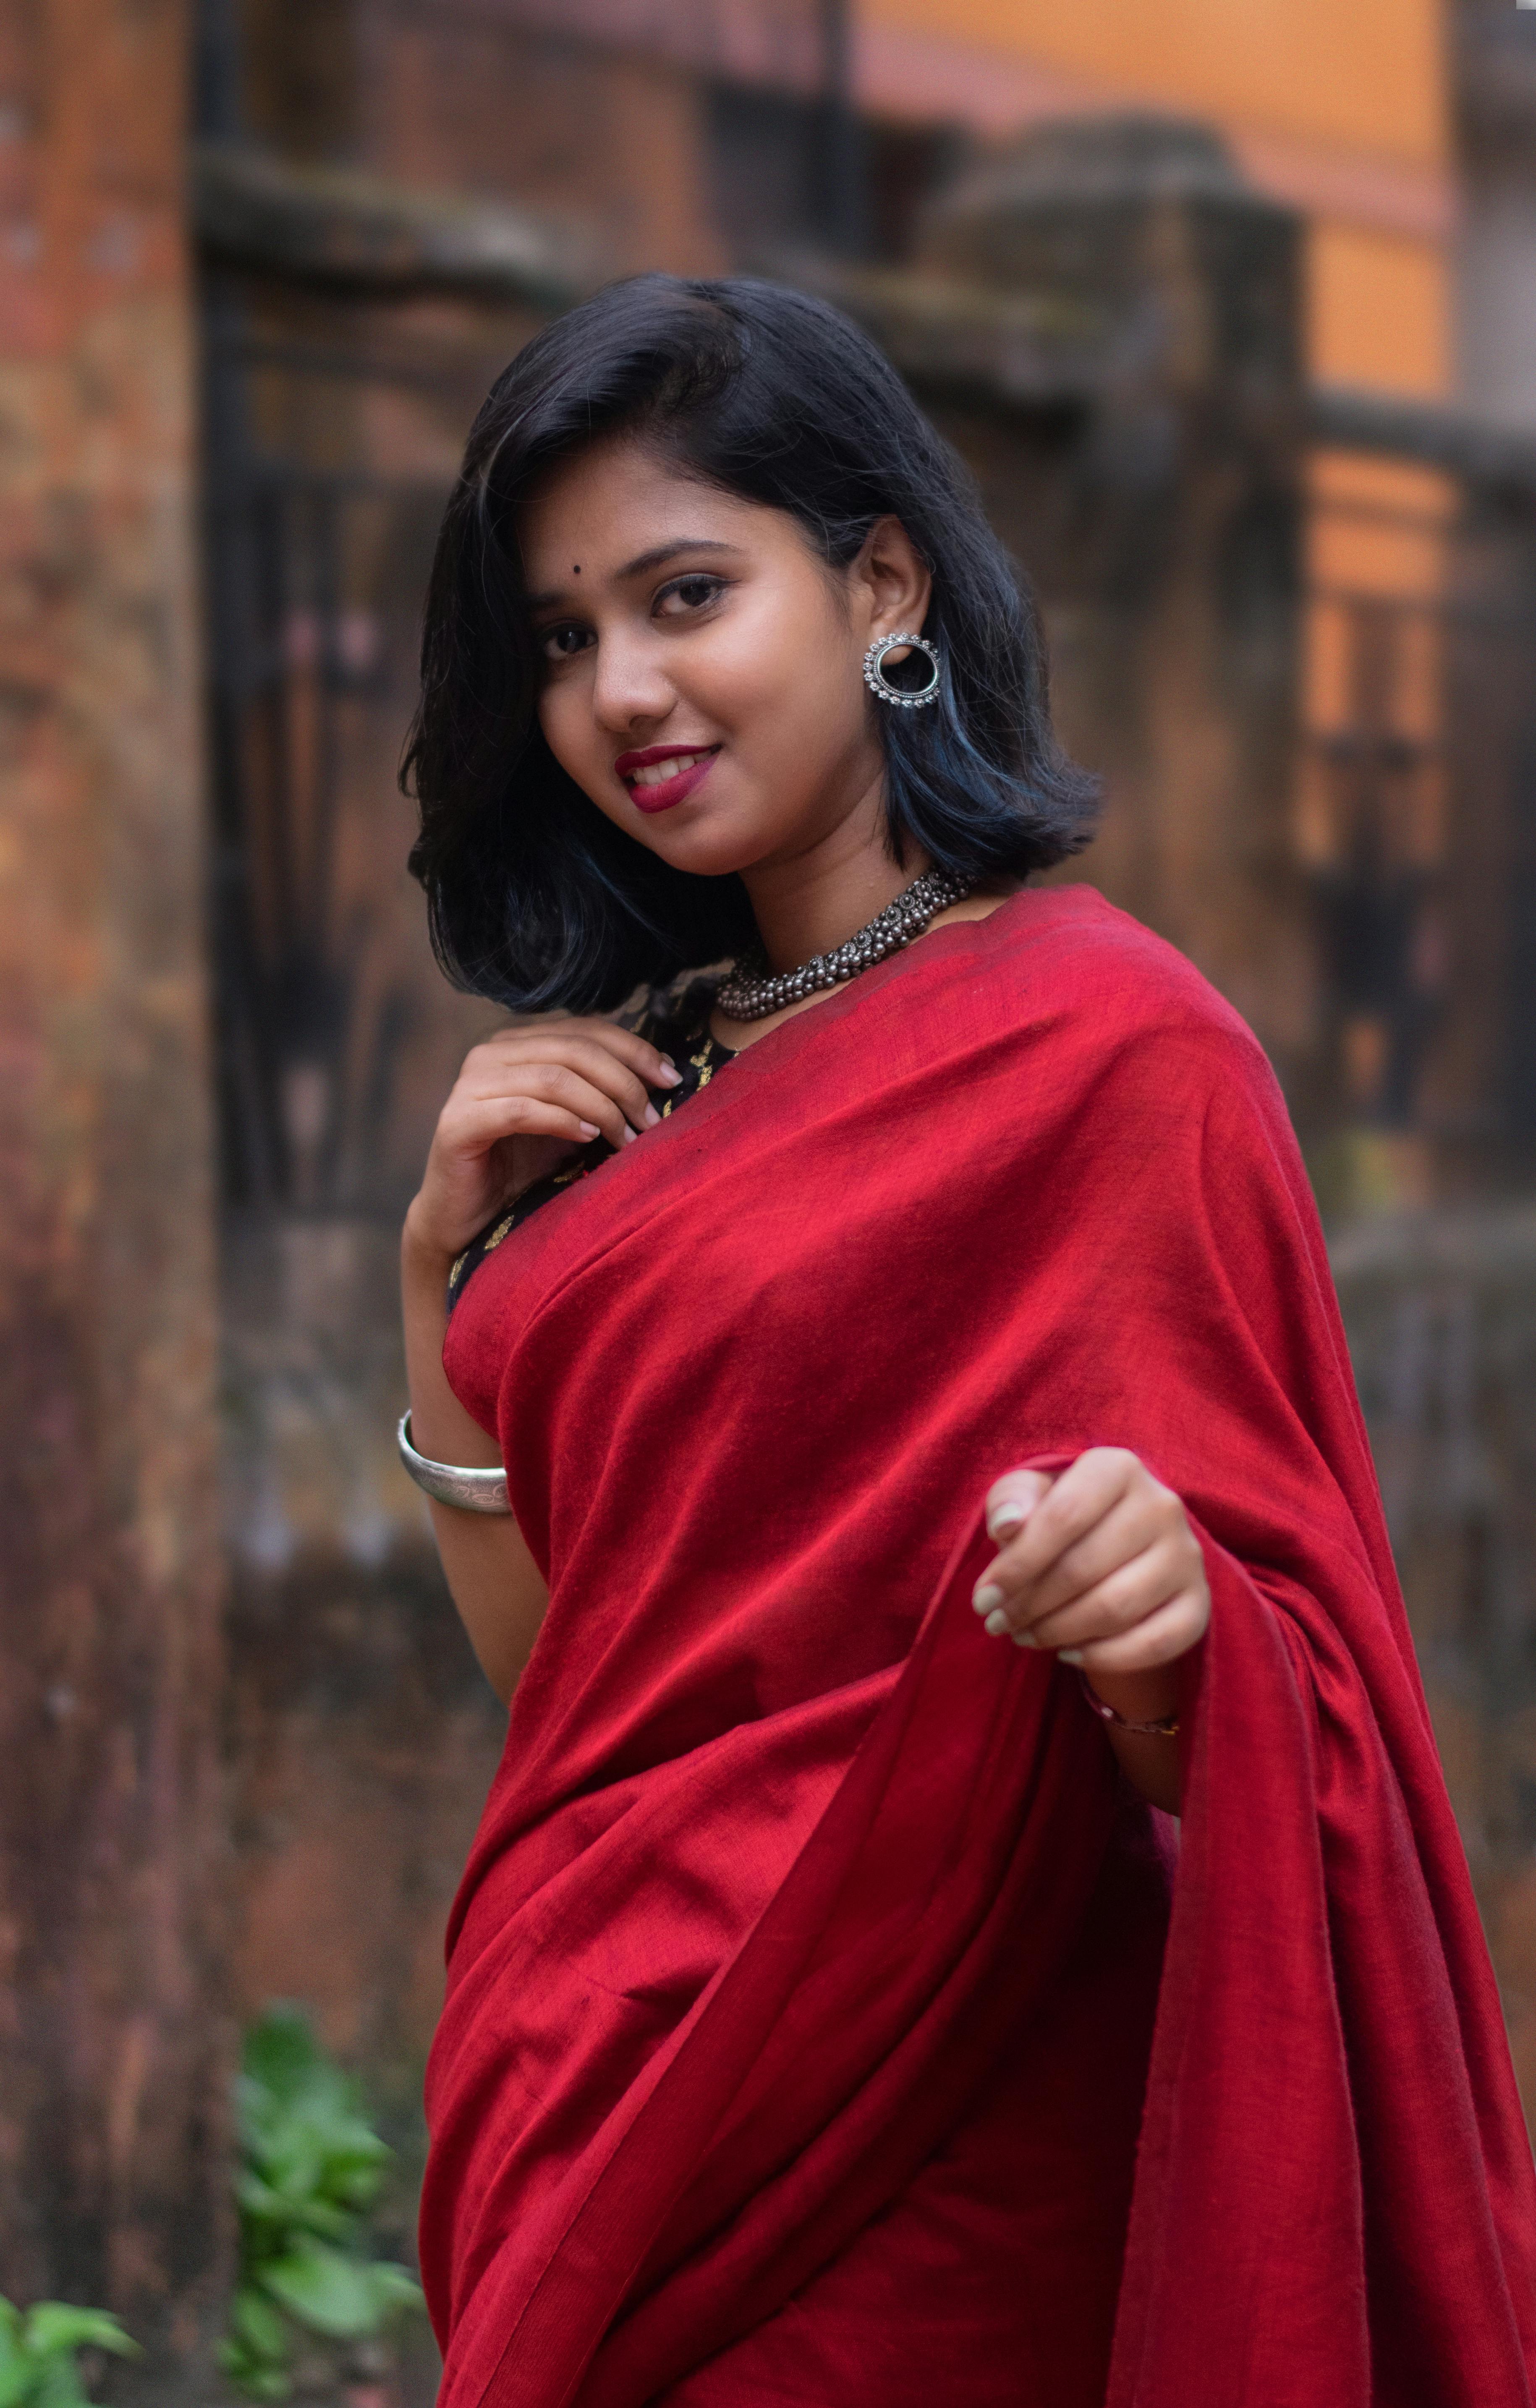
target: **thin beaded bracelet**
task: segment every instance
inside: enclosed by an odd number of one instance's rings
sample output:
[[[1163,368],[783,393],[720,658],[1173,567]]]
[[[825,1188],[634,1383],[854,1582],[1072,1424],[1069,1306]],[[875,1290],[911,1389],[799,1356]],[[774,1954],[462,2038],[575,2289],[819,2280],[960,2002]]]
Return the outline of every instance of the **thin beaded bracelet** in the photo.
[[[1123,1716],[1095,1693],[1084,1670],[1080,1668],[1078,1676],[1085,1700],[1092,1711],[1107,1724],[1131,1734],[1172,1738],[1178,1735],[1180,1725],[1177,1713],[1148,1721],[1134,1721]]]

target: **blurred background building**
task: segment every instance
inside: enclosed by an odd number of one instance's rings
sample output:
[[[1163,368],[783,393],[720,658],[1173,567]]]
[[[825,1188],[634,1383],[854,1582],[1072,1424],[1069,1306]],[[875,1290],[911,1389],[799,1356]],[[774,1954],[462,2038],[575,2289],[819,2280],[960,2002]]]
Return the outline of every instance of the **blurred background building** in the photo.
[[[395,1465],[395,1236],[443,1094],[487,1014],[438,978],[404,865],[412,815],[395,789],[427,558],[467,423],[496,368],[549,315],[618,272],[760,269],[829,294],[870,327],[977,472],[997,524],[1041,589],[1068,741],[1107,778],[1108,819],[1084,874],[1187,950],[1257,1028],[1285,1082],[1324,1209],[1440,1736],[1490,1932],[1528,2103],[1536,2111],[1536,19],[1500,0],[14,0],[0,19],[0,667],[5,1385],[0,1802],[0,2288],[110,2300],[153,2344],[120,2394],[199,2401],[228,2271],[226,2088],[234,2028],[273,1995],[301,1999],[386,2103],[409,2170],[446,1910],[502,1727],[447,1605],[417,1498]]]

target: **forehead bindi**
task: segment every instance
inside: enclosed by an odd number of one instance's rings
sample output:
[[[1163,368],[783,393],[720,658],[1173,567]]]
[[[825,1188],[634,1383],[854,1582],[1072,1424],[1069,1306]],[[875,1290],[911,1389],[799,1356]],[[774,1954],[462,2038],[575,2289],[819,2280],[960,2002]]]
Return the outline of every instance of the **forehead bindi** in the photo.
[[[595,451],[565,465],[529,495],[520,513],[524,568],[529,587],[541,592],[615,585],[655,552],[692,539],[706,545],[760,548],[769,533],[761,523],[776,514],[678,473],[674,466],[631,448]]]

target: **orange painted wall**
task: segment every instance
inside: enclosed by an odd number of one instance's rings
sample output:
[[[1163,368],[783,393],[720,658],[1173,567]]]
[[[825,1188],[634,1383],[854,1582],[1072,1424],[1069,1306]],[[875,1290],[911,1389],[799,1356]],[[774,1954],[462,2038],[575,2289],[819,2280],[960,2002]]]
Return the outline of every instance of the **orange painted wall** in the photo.
[[[857,0],[857,21],[877,91],[898,92],[902,61],[915,94],[926,64],[930,84],[945,52],[971,64],[977,89],[1016,87],[1020,122],[1059,108],[1151,104],[1206,117],[1232,137],[1249,173],[1308,210],[1313,369],[1321,377],[1423,394],[1444,392],[1450,382],[1449,303],[1450,159],[1443,0]],[[1007,103],[991,103],[984,112],[995,134]]]
[[[1309,344],[1313,372],[1321,380],[1396,390],[1429,396],[1448,394],[1453,383],[1450,264],[1444,245],[1315,217],[1309,223],[1307,249]]]
[[[860,0],[869,20],[943,33],[955,40],[1028,56],[1216,116],[1277,126],[1326,141],[1430,163],[1443,159],[1446,136],[1441,80],[1441,23],[1436,0]]]

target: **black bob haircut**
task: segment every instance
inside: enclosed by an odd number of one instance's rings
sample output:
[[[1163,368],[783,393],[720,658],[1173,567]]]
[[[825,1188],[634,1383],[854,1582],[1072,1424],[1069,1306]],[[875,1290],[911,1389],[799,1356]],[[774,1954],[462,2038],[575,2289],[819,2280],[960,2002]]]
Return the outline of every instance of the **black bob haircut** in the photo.
[[[1043,646],[1033,605],[983,515],[973,480],[870,339],[827,304],[758,280],[687,280],[653,273],[611,285],[539,332],[502,372],[477,417],[437,544],[425,607],[421,694],[401,771],[422,818],[409,866],[427,895],[434,951],[453,982],[519,1011],[610,1010],[637,988],[738,953],[755,932],[740,878],[691,876],[669,866],[610,822],[553,760],[537,722],[539,659],[524,607],[513,512],[538,476],[604,437],[633,436],[704,483],[790,514],[831,568],[852,563],[878,518],[897,517],[933,573],[933,597],[924,629],[943,660],[941,700],[925,710],[876,709],[885,754],[889,853],[900,866],[918,846],[940,867],[975,878],[1043,869],[1079,849],[1091,834],[1095,783],[1064,758],[1050,731]]]

